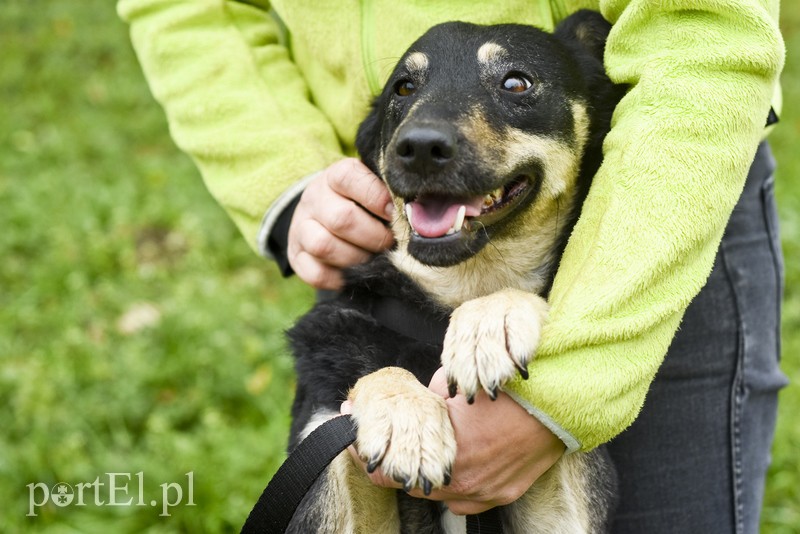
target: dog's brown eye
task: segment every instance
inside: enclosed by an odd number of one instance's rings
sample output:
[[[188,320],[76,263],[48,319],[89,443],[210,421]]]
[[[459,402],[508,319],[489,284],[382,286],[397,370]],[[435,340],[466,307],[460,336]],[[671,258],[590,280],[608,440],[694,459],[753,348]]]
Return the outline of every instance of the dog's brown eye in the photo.
[[[409,80],[399,80],[395,85],[394,89],[396,94],[403,97],[411,95],[416,89],[414,83]]]
[[[510,73],[503,79],[502,84],[503,89],[509,92],[517,93],[521,93],[532,87],[532,81],[520,73],[513,72]]]

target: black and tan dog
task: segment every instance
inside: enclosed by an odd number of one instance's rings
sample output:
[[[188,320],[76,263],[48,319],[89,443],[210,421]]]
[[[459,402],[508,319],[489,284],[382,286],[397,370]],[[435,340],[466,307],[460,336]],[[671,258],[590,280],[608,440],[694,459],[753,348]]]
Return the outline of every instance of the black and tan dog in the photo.
[[[392,225],[397,244],[391,251],[350,272],[345,290],[334,300],[319,304],[288,333],[296,356],[297,384],[290,450],[323,421],[338,414],[340,404],[349,397],[357,427],[356,449],[371,470],[377,467],[409,488],[419,487],[427,491],[447,484],[457,448],[444,400],[424,387],[440,364],[445,370],[452,396],[458,391],[471,399],[482,389],[492,398],[518,372],[526,376],[548,308],[545,300],[564,246],[601,158],[601,145],[621,90],[605,77],[601,57],[609,26],[597,13],[579,12],[561,23],[553,35],[521,25],[478,26],[456,22],[435,26],[419,39],[402,58],[358,134],[357,143],[362,158],[388,185],[398,210]],[[403,492],[374,487],[345,452],[334,461],[302,502],[288,530],[299,533],[463,532],[463,524],[432,501],[411,498]],[[506,533],[600,532],[605,529],[611,495],[609,469],[600,452],[567,454],[520,499],[500,511]],[[414,335],[428,325],[449,319],[445,341]],[[401,316],[411,309],[421,326],[396,327],[386,319],[386,308]]]

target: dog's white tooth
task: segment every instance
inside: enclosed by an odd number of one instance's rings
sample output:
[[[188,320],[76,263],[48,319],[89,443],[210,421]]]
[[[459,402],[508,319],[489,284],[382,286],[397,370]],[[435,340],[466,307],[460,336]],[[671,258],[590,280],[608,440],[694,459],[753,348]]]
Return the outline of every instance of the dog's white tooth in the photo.
[[[465,205],[461,205],[457,213],[456,219],[452,229],[454,232],[461,230],[465,219],[466,207]]]
[[[405,204],[405,211],[408,223],[412,233],[412,235],[416,236],[420,235],[419,234],[414,227],[412,223],[413,209],[411,205],[409,204]]]
[[[446,235],[451,235],[455,233],[455,229],[454,228],[450,228],[446,233]]]

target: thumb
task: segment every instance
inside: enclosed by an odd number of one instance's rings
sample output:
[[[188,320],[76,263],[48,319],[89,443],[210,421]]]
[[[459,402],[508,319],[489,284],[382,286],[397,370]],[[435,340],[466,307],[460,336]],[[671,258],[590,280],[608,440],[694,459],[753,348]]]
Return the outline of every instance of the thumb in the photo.
[[[430,390],[446,399],[450,398],[448,390],[448,386],[445,374],[443,367],[440,367],[434,374],[428,386]]]

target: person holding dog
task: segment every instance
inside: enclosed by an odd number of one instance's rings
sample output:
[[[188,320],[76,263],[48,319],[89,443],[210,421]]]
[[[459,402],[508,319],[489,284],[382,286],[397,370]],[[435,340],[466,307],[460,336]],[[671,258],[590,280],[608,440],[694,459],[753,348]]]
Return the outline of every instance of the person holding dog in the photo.
[[[779,106],[778,79],[785,51],[777,24],[778,0],[675,0],[671,2],[596,0],[503,1],[489,7],[451,0],[424,7],[381,1],[343,4],[274,2],[219,0],[119,0],[118,11],[130,24],[133,42],[154,95],[165,108],[176,144],[194,157],[210,189],[257,251],[275,259],[285,275],[293,272],[318,289],[334,290],[342,285],[342,270],[392,246],[391,203],[383,182],[352,156],[355,130],[395,59],[425,28],[448,19],[482,23],[517,22],[549,28],[579,7],[598,10],[613,24],[604,59],[610,78],[631,88],[618,107],[605,146],[605,158],[564,255],[550,297],[551,315],[528,380],[508,384],[516,400],[504,393],[494,403],[482,395],[469,407],[461,395],[447,400],[459,447],[452,484],[430,495],[457,513],[470,514],[515,500],[566,451],[585,450],[606,443],[620,473],[620,503],[612,532],[756,532],[776,412],[777,392],[786,382],[778,367],[779,311],[782,269],[773,195],[773,164],[763,125]],[[430,387],[448,398],[444,377],[435,375]],[[396,487],[377,472],[371,475],[376,483]]]

